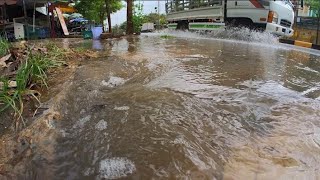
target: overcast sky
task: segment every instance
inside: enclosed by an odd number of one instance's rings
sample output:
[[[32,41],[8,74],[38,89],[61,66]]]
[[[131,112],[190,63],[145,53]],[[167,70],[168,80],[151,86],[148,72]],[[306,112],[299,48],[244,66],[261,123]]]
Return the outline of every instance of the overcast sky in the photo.
[[[119,11],[118,12],[111,15],[112,19],[112,26],[116,25],[116,24],[120,25],[122,23],[126,21],[126,7],[125,7]],[[155,7],[159,6],[158,5],[158,1],[148,0],[144,1],[142,0],[140,1],[143,5],[143,12],[144,14],[148,14],[152,12],[154,13],[156,12]],[[164,0],[160,0],[160,5],[159,10],[160,8],[160,13],[165,13],[165,2]],[[125,6],[126,6],[126,3],[123,1],[122,1]],[[139,1],[135,1],[135,4],[139,2]]]

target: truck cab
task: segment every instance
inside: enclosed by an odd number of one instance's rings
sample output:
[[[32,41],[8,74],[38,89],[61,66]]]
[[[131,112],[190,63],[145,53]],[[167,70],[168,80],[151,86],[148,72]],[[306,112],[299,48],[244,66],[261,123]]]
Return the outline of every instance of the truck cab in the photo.
[[[270,18],[270,20],[269,21],[266,26],[266,31],[282,36],[292,36],[294,32],[292,28],[294,20],[294,12],[292,3],[288,0],[283,0],[279,1],[274,1],[270,2],[270,8],[269,15],[271,19],[271,15],[272,15],[272,22]]]

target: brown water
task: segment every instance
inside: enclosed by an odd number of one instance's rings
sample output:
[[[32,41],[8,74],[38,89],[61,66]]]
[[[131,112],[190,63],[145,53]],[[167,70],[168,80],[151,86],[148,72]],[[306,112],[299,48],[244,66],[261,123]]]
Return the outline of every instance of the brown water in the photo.
[[[76,46],[99,49],[106,57],[84,62],[77,70],[73,80],[66,86],[64,96],[58,106],[62,119],[54,123],[54,127],[61,133],[54,141],[51,151],[32,159],[28,174],[35,179],[114,179],[118,178],[133,179],[314,179],[320,179],[320,57],[312,51],[274,44],[247,43],[238,41],[183,37],[166,39],[153,34],[124,39],[105,41],[91,41],[79,42]]]

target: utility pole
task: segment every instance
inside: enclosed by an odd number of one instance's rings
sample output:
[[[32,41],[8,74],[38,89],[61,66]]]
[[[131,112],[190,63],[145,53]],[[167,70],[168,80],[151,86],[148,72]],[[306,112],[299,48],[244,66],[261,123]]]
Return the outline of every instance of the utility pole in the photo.
[[[295,0],[294,3],[294,10],[295,14],[294,19],[294,27],[297,27],[297,23],[299,8],[299,4],[298,0]]]
[[[158,0],[158,29],[160,32],[160,0]]]
[[[319,30],[320,16],[320,6],[318,9],[317,17],[318,23],[317,21],[317,26],[316,39],[316,43],[318,46],[318,38]]]
[[[29,32],[28,21],[27,16],[28,18],[27,13],[25,0],[22,1],[23,3],[24,16],[25,24],[26,32],[27,36],[27,40],[29,40]]]

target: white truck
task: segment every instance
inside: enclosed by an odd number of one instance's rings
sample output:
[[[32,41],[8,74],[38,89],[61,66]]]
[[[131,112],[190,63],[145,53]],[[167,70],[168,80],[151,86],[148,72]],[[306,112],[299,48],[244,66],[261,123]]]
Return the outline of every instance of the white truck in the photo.
[[[205,30],[213,30],[226,25],[241,26],[258,29],[262,29],[280,36],[285,36],[289,37],[293,35],[293,30],[292,28],[294,20],[294,15],[293,4],[288,0],[167,0],[166,4],[166,8],[168,24],[168,28],[174,29]]]

